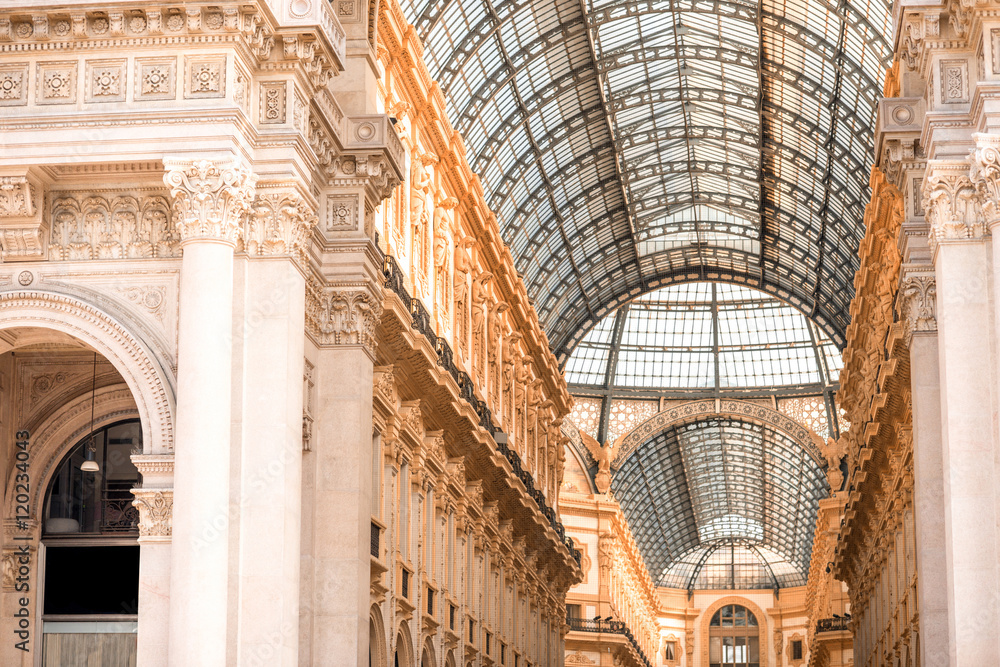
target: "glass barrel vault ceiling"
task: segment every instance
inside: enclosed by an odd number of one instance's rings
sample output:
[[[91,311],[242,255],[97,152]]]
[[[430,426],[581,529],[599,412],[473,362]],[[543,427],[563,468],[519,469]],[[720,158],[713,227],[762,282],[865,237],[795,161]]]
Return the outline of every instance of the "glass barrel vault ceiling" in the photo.
[[[428,68],[445,93],[453,126],[464,138],[472,167],[479,175],[552,346],[561,361],[603,314],[645,291],[677,281],[701,277],[755,285],[801,307],[840,345],[844,340],[873,151],[873,122],[886,64],[891,57],[889,10],[883,0],[404,0],[401,5],[424,45]]]
[[[663,288],[640,297],[601,320],[579,343],[566,363],[566,378],[574,393],[587,394],[589,389],[619,395],[643,393],[679,394],[683,391],[702,393],[732,393],[751,392],[790,393],[794,385],[819,393],[833,390],[842,364],[839,350],[801,312],[775,298],[754,289],[721,283],[697,282]]]
[[[794,441],[766,426],[723,418],[711,418],[672,428],[651,438],[626,459],[612,479],[612,488],[656,585],[692,589],[731,588],[782,588],[806,584],[819,499],[827,496],[829,488],[824,471],[812,456]]]

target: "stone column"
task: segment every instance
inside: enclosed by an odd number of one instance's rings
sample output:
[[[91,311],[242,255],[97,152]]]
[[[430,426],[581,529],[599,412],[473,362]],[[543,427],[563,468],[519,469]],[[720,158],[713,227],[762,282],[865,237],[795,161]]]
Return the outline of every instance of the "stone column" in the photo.
[[[319,346],[316,369],[318,404],[313,446],[315,503],[312,531],[313,553],[302,564],[312,568],[313,586],[310,599],[301,602],[311,613],[313,665],[368,665],[368,623],[370,600],[370,539],[372,479],[372,413],[375,330],[382,313],[381,287],[375,278],[378,268],[371,258],[365,258],[366,279],[324,286],[312,296],[318,300],[307,307],[317,315],[312,332]]]
[[[179,296],[177,413],[171,584],[169,662],[173,665],[222,665],[233,660],[226,654],[227,611],[230,453],[231,447],[232,375],[233,253],[242,220],[251,202],[256,178],[244,167],[233,163],[204,160],[163,159],[166,171],[164,179],[173,200],[173,220],[180,237],[183,252]]]
[[[265,191],[268,187],[258,183],[253,209],[238,248],[249,257],[237,262],[236,341],[237,367],[242,368],[242,381],[237,390],[239,432],[233,435],[239,444],[239,601],[236,663],[242,665],[298,665],[299,577],[300,570],[303,390],[305,310],[305,279],[297,262],[303,260],[317,216],[298,193],[289,190]]]
[[[936,285],[932,267],[926,266],[919,270],[905,269],[897,299],[897,309],[909,343],[911,396],[913,421],[914,498],[918,580],[918,602],[920,630],[920,653],[928,664],[947,664],[949,652],[948,611],[948,590],[946,548],[943,455],[938,335],[935,315]]]
[[[968,161],[929,161],[923,188],[925,211],[930,224],[935,273],[940,373],[946,561],[948,573],[948,610],[951,665],[968,666],[991,664],[1000,649],[995,629],[1000,621],[997,602],[997,552],[994,492],[997,481],[994,466],[994,440],[991,396],[993,392],[988,343],[991,337],[988,277],[990,269],[980,199],[969,176]]]
[[[170,611],[170,572],[172,524],[174,455],[136,454],[131,459],[141,475],[142,486],[132,489],[134,499],[132,504],[139,512],[139,542],[140,552],[137,649],[137,663],[154,667],[168,664],[169,615]]]

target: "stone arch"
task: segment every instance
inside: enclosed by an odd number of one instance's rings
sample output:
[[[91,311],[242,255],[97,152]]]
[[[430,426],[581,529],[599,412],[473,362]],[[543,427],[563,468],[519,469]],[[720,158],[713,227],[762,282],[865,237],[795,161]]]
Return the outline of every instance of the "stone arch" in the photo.
[[[433,644],[429,636],[424,641],[421,652],[420,667],[434,667],[436,663],[436,658]]]
[[[445,667],[456,667],[456,664],[453,650],[449,650],[445,662]]]
[[[743,606],[754,614],[758,620],[759,650],[759,664],[764,665],[769,664],[770,648],[767,640],[768,636],[768,617],[762,609],[749,599],[739,596],[726,596],[717,600],[707,607],[701,618],[700,634],[701,638],[701,664],[709,665],[709,643],[711,619],[718,610],[724,606],[733,604]]]
[[[40,526],[42,507],[50,480],[56,469],[70,450],[91,432],[91,396],[88,392],[69,401],[42,421],[37,432],[31,433],[29,451],[34,472],[31,482],[29,509],[29,520],[38,521]],[[121,384],[99,388],[95,394],[93,428],[98,429],[126,419],[141,418],[130,389]],[[12,470],[6,482],[7,490],[4,517],[14,517],[14,489],[17,470]]]
[[[615,470],[619,469],[629,456],[652,437],[671,428],[709,417],[722,417],[766,426],[779,431],[801,446],[821,468],[827,464],[810,436],[812,431],[788,416],[768,407],[752,402],[733,399],[704,399],[690,402],[668,408],[649,418],[618,438],[615,443],[615,452],[611,467]]]
[[[398,659],[398,667],[415,667],[413,657],[413,648],[412,639],[407,622],[404,620],[399,624],[395,640],[394,657]],[[397,667],[394,663],[392,667]]]
[[[123,378],[135,401],[142,427],[144,453],[170,453],[173,449],[174,416],[175,405],[171,377],[145,342],[113,315],[77,297],[41,290],[0,292],[0,309],[5,313],[0,323],[0,330],[16,328],[37,328],[53,330],[69,335],[90,346],[109,361]]]
[[[380,607],[377,605],[372,605],[370,612],[369,643],[369,648],[372,667],[388,667],[389,663],[388,658],[385,637],[385,630]]]

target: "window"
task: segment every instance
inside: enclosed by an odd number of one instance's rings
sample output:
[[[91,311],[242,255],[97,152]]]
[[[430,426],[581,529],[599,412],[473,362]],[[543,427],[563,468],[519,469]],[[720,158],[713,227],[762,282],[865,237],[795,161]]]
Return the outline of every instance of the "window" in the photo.
[[[792,660],[803,660],[803,642],[800,640],[793,640],[791,643]]]
[[[78,444],[64,459],[51,480],[45,508],[44,533],[48,536],[73,534],[108,535],[138,535],[138,511],[132,505],[133,496],[130,490],[139,483],[139,475],[130,458],[133,449],[141,444],[141,427],[138,420],[130,420],[99,429],[93,433],[94,457],[99,466],[98,472],[85,472],[80,468],[85,459],[90,436]]]
[[[567,619],[577,619],[581,618],[581,605],[577,604],[566,604],[567,612]]]
[[[671,661],[676,660],[676,649],[675,642],[671,641],[667,641],[664,646],[664,661]]]
[[[710,624],[709,651],[709,659],[710,667],[760,667],[759,627],[755,615],[743,606],[737,605],[728,605],[719,609],[713,617]]]

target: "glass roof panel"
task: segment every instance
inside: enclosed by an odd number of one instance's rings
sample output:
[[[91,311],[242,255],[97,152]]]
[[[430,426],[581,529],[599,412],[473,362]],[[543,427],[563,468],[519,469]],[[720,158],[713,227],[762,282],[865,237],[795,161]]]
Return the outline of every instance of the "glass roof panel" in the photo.
[[[699,420],[658,433],[634,451],[613,475],[612,489],[632,530],[652,578],[660,585],[682,588],[768,588],[803,585],[807,574],[818,503],[829,491],[824,472],[810,454],[782,433],[758,424],[720,417]]]
[[[643,295],[604,318],[576,347],[566,363],[566,380],[577,389],[586,386],[604,387],[608,363],[617,363],[610,375],[612,381],[610,389],[655,389],[668,392],[673,389],[707,389],[721,392],[754,389],[781,393],[779,387],[812,386],[814,391],[832,391],[842,364],[837,348],[800,311],[782,301],[749,287],[722,283],[696,282],[667,287]],[[644,242],[646,249],[659,243],[661,251],[695,245],[695,241],[706,233],[681,232]],[[614,338],[616,312],[624,318],[619,339]]]
[[[843,344],[849,310],[873,149],[873,126],[886,65],[891,56],[889,3],[885,0],[723,0],[711,3],[676,0],[400,0],[404,12],[422,41],[430,74],[442,87],[451,124],[463,135],[473,169],[479,176],[556,355],[564,362],[587,325],[619,304],[624,296],[685,275],[721,272],[808,308],[834,343]],[[734,352],[731,373],[758,382],[788,379],[765,368],[744,371]],[[741,220],[727,223],[703,212],[710,207]],[[690,220],[673,219],[685,211],[700,211]]]

